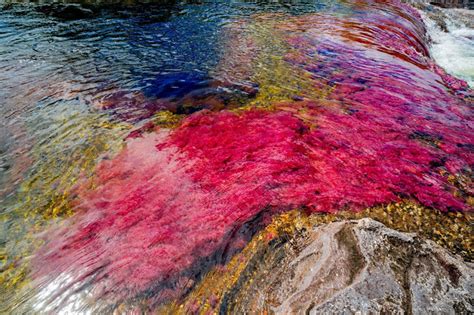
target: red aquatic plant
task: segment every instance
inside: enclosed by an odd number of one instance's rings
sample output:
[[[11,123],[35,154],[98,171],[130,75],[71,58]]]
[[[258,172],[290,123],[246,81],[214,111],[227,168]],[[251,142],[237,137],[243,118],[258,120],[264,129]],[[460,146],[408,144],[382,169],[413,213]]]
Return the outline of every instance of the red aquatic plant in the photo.
[[[157,301],[178,297],[191,287],[194,280],[212,264],[225,261],[271,214],[295,208],[316,212],[331,212],[343,209],[359,210],[367,207],[408,199],[443,210],[473,210],[466,200],[473,193],[471,184],[460,184],[447,179],[449,175],[468,178],[472,174],[473,150],[472,105],[465,85],[441,71],[429,58],[424,42],[423,27],[407,18],[400,22],[372,8],[371,15],[381,17],[365,20],[366,14],[352,17],[352,23],[369,24],[370,31],[347,29],[348,20],[327,17],[334,27],[328,27],[319,17],[315,23],[312,15],[293,17],[280,27],[288,35],[285,39],[292,51],[286,57],[286,62],[307,72],[315,87],[330,86],[330,92],[320,99],[304,99],[274,104],[275,111],[251,110],[241,113],[201,111],[190,116],[173,131],[157,130],[128,139],[126,148],[114,159],[101,162],[97,169],[93,189],[88,185],[77,188],[76,213],[62,228],[47,237],[47,243],[35,257],[35,276],[50,279],[67,273],[66,289],[82,281],[97,296],[108,297],[113,302],[142,294]],[[396,6],[395,14],[408,17],[411,9],[405,6]]]

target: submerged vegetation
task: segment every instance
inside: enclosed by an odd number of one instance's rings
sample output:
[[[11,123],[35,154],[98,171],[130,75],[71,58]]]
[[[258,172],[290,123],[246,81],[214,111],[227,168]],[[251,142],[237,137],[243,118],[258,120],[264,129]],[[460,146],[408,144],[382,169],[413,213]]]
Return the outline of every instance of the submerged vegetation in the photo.
[[[128,310],[187,312],[218,310],[248,264],[276,239],[297,239],[306,230],[327,222],[370,217],[400,231],[418,233],[468,260],[473,261],[472,213],[474,202],[472,182],[473,149],[472,108],[473,94],[467,83],[448,74],[431,59],[425,25],[417,9],[399,1],[349,1],[285,4],[213,3],[149,6],[149,12],[126,6],[114,11],[104,6],[10,5],[0,15],[0,79],[5,129],[0,139],[2,170],[1,186],[2,210],[0,298],[4,312],[124,312]],[[83,10],[79,19],[72,19],[67,10]]]

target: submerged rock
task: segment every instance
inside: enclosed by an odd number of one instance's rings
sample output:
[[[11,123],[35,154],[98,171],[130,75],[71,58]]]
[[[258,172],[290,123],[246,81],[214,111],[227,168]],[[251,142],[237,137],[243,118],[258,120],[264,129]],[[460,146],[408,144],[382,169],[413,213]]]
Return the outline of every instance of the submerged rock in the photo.
[[[74,20],[79,19],[90,18],[95,15],[94,11],[89,8],[86,8],[80,5],[76,4],[62,4],[54,3],[52,4],[42,5],[37,8],[38,11],[43,13],[60,19],[67,20]]]
[[[474,293],[473,278],[474,266],[451,254],[431,241],[424,240],[414,234],[402,233],[388,228],[382,224],[370,219],[337,222],[319,226],[284,241],[275,241],[268,244],[271,249],[257,251],[232,287],[228,288],[220,304],[220,312],[225,313],[244,313],[262,311],[283,314],[306,313],[315,314],[338,313],[401,313],[410,314],[433,313],[469,313],[474,311],[472,297]]]

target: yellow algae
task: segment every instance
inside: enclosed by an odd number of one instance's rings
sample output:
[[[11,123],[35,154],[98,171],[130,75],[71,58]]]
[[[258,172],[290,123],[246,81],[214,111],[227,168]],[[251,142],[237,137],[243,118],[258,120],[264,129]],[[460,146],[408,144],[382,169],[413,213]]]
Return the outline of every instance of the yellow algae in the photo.
[[[218,306],[225,292],[236,284],[241,274],[246,268],[250,260],[257,251],[262,249],[274,239],[283,235],[291,235],[296,233],[310,224],[308,217],[299,211],[294,210],[275,217],[269,225],[255,236],[247,245],[242,252],[234,256],[229,263],[224,266],[215,268],[207,274],[204,278],[193,290],[184,301],[173,303],[163,306],[158,309],[158,313],[175,314],[186,314],[197,309],[199,314],[212,314],[218,310]]]
[[[47,220],[70,213],[66,206],[69,196],[71,187],[77,182],[78,178],[90,175],[101,153],[112,150],[109,143],[115,141],[120,144],[123,131],[129,128],[125,125],[118,125],[114,127],[109,123],[94,115],[80,119],[80,123],[66,136],[62,135],[52,139],[45,145],[39,145],[32,149],[36,162],[29,175],[20,187],[19,202],[15,210],[21,212],[26,216],[41,215]],[[62,153],[64,147],[72,149]],[[70,143],[82,143],[71,147]]]
[[[253,82],[258,83],[259,91],[255,99],[250,101],[247,107],[269,108],[276,103],[293,100],[295,97],[315,99],[323,98],[330,90],[329,86],[325,89],[315,89],[313,86],[314,83],[310,73],[299,67],[292,65],[285,60],[285,56],[292,52],[290,47],[285,40],[285,37],[277,27],[279,23],[283,23],[287,17],[283,16],[278,16],[278,18],[271,19],[257,19],[257,21],[249,26],[249,32],[259,50],[258,55],[253,63],[254,73],[251,78]]]
[[[79,180],[83,180],[91,176],[100,157],[105,152],[112,154],[121,147],[123,138],[129,128],[127,124],[111,122],[106,116],[88,112],[88,113],[77,114],[65,115],[52,122],[59,129],[52,128],[52,133],[46,141],[40,141],[32,147],[31,154],[32,163],[14,198],[7,205],[7,210],[1,215],[0,219],[7,228],[8,238],[1,253],[0,278],[0,302],[14,299],[15,294],[27,283],[28,267],[29,261],[32,251],[42,243],[36,235],[42,232],[49,224],[74,213],[69,203],[74,196],[73,189]]]
[[[288,62],[287,57],[291,55],[294,57],[301,53],[291,48],[287,41],[288,35],[279,25],[288,21],[288,16],[281,14],[264,14],[253,16],[252,21],[248,22],[233,23],[227,31],[226,41],[222,44],[224,48],[224,54],[213,75],[227,82],[251,82],[258,86],[258,92],[255,97],[233,110],[238,112],[254,108],[273,110],[277,109],[278,104],[302,99],[321,100],[325,99],[334,88],[324,82],[320,82],[299,65]],[[318,58],[305,56],[306,60],[310,58]]]
[[[155,125],[165,128],[173,128],[177,127],[182,120],[185,116],[186,115],[181,115],[173,113],[172,112],[167,110],[157,112],[153,117],[152,120]]]

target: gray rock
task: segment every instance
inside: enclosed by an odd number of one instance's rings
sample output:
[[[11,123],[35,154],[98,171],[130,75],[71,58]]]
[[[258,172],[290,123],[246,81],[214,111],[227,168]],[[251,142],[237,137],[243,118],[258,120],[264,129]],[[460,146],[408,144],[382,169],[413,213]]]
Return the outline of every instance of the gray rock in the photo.
[[[440,6],[444,8],[465,8],[472,7],[472,5],[471,1],[467,0],[432,0],[431,3],[431,4]]]
[[[280,250],[268,251],[258,258],[263,264],[256,264],[241,275],[238,285],[229,291],[225,299],[224,307],[220,311],[236,313],[252,313],[266,310],[272,313],[283,314],[376,314],[380,313],[401,314],[472,314],[474,310],[473,302],[474,292],[473,274],[474,266],[451,254],[433,242],[421,239],[413,234],[401,233],[386,227],[382,224],[370,219],[362,219],[355,221],[343,221],[320,226],[289,242],[292,246],[279,246]]]

